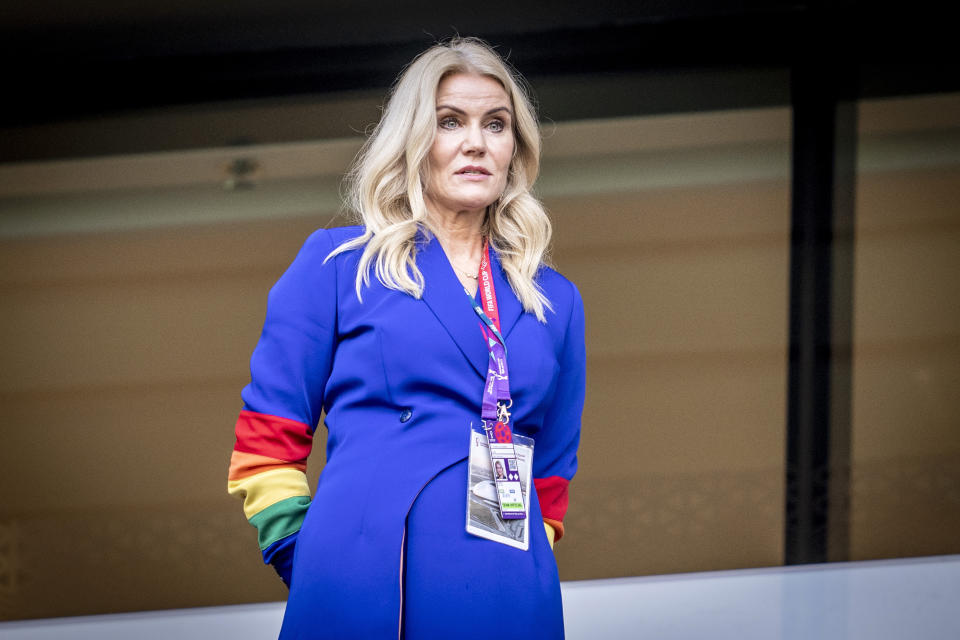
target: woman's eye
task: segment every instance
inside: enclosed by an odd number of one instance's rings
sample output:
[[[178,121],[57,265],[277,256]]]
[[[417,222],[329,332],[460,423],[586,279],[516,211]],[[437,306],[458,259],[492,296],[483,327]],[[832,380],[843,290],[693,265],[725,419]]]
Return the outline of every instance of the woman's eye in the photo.
[[[440,128],[447,129],[453,129],[457,127],[458,123],[456,119],[452,117],[445,117],[440,120],[439,123]]]
[[[488,127],[493,131],[498,133],[503,131],[505,127],[504,123],[500,120],[493,120],[488,123]]]

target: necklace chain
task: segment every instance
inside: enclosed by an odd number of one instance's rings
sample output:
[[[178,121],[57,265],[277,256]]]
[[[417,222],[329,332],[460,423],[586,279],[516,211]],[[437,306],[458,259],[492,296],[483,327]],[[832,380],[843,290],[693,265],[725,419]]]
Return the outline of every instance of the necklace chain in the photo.
[[[478,274],[471,274],[459,268],[455,269],[462,275],[473,280],[478,280]]]
[[[472,273],[469,271],[464,270],[455,264],[454,264],[452,257],[449,261],[454,270],[461,275],[472,280],[479,281],[479,264],[474,272]]]
[[[458,266],[454,264],[452,260],[450,260],[451,265],[457,272],[465,277],[469,278],[473,280],[479,280],[479,264],[476,270],[472,273],[469,271],[464,270]]]

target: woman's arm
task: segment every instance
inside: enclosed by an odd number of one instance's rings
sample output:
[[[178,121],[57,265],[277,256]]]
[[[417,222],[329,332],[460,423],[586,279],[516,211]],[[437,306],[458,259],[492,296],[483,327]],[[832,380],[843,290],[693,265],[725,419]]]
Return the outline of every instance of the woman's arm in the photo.
[[[551,528],[546,531],[549,539],[552,528],[556,541],[564,535],[563,519],[567,511],[568,499],[568,486],[577,469],[577,451],[585,393],[585,324],[582,298],[573,283],[566,282],[570,289],[569,312],[563,344],[559,359],[559,377],[551,405],[537,438],[534,459],[534,480],[545,524]]]
[[[243,499],[246,518],[258,531],[258,542],[265,562],[273,565],[285,583],[289,585],[296,537],[310,503],[310,491],[305,473],[313,437],[323,406],[323,390],[329,375],[335,346],[337,285],[335,263],[323,261],[334,246],[328,232],[319,230],[309,238],[288,270],[271,289],[263,331],[251,359],[251,382],[242,392],[244,405],[236,424],[236,439],[228,477],[228,493]]]

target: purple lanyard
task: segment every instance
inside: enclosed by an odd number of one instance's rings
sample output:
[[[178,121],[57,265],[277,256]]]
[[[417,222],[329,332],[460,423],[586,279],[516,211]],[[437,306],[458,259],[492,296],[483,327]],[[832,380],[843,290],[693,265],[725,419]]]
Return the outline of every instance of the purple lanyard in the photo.
[[[489,246],[485,241],[481,259],[478,278],[481,298],[483,302],[482,307],[471,295],[469,298],[474,309],[482,321],[481,329],[489,352],[489,363],[483,395],[481,417],[485,420],[507,419],[502,420],[505,424],[510,416],[507,410],[512,403],[510,395],[505,342],[501,334],[498,308],[489,257]]]
[[[467,292],[474,309],[482,321],[481,330],[489,352],[489,363],[483,392],[481,418],[486,435],[492,470],[499,464],[500,474],[494,474],[501,514],[504,520],[526,519],[526,513],[520,480],[520,470],[513,442],[509,409],[512,404],[510,395],[505,342],[501,334],[498,310],[489,256],[489,245],[485,240],[481,259],[478,279],[482,306]]]

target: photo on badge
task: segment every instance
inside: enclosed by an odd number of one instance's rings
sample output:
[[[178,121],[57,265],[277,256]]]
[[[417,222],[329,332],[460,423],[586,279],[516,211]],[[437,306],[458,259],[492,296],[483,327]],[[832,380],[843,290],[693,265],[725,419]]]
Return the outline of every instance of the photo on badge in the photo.
[[[488,438],[481,424],[471,424],[467,496],[466,531],[470,534],[526,551],[529,546],[529,513],[528,498],[531,479],[534,439],[513,433],[513,441],[520,473],[520,481],[526,515],[523,519],[504,520],[501,515],[496,484],[488,450]]]

